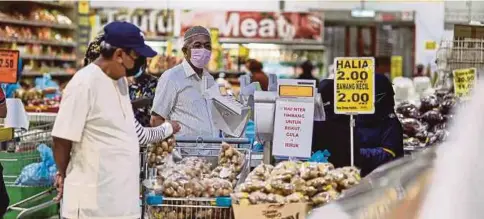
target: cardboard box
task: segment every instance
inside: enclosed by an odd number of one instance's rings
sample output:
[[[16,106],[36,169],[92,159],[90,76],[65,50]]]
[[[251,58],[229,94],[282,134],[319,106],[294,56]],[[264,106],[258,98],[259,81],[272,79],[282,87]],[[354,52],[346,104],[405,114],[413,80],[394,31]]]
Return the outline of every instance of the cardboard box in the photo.
[[[307,203],[292,203],[288,204],[269,204],[249,205],[245,206],[237,205],[233,205],[234,215],[235,219],[304,219],[307,217],[308,207]]]

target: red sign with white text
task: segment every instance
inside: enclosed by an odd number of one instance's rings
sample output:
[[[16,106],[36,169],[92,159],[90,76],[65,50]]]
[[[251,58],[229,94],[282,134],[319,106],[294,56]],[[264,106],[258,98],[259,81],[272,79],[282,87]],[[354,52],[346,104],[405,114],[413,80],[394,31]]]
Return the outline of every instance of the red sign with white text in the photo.
[[[323,19],[317,13],[295,12],[287,12],[283,13],[271,12],[242,12],[230,11],[226,12],[220,11],[184,11],[181,15],[181,36],[191,27],[198,25],[208,28],[218,28],[220,31],[220,38],[225,39],[229,38],[273,40],[294,41],[305,41],[323,42]]]

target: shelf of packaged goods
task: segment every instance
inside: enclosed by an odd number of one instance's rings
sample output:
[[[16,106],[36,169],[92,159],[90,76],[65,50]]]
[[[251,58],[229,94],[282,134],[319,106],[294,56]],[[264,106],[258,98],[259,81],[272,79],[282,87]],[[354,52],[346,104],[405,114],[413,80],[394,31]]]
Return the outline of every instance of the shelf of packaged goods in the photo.
[[[23,55],[20,57],[24,59],[37,60],[43,60],[60,61],[64,61],[69,62],[76,61],[76,58],[74,57],[59,57],[51,55]]]
[[[51,71],[49,74],[52,76],[60,76],[69,77],[73,75],[67,72],[59,71]],[[23,71],[22,76],[42,76],[43,74],[44,73],[33,71]]]
[[[70,42],[64,42],[56,40],[42,40],[26,39],[14,38],[0,37],[0,43],[3,42],[9,43],[26,44],[37,44],[54,46],[71,47],[75,47],[76,45],[76,43]]]
[[[75,8],[75,4],[74,4],[67,2],[63,3],[54,1],[41,1],[34,0],[30,1],[38,4],[41,5],[56,7],[59,8],[71,9]]]
[[[39,21],[21,20],[14,19],[8,18],[0,18],[0,23],[8,24],[12,24],[28,26],[45,27],[49,27],[59,29],[69,29],[73,30],[77,28],[77,26],[72,24],[71,25],[67,24],[61,24],[46,22]]]

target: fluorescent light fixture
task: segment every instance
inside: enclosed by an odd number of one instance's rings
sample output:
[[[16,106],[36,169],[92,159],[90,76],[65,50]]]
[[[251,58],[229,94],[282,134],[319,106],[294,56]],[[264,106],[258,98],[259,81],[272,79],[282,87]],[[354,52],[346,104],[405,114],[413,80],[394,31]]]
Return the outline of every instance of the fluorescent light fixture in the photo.
[[[146,44],[151,47],[165,47],[167,46],[167,42],[163,41],[145,41]]]
[[[368,18],[375,17],[376,12],[372,10],[356,9],[351,11],[351,16],[353,17],[364,18]]]
[[[246,45],[247,48],[252,49],[279,49],[280,47],[279,45],[275,44],[256,43],[250,43]]]
[[[227,49],[237,49],[239,48],[239,44],[231,43],[223,43],[221,44],[222,48]]]

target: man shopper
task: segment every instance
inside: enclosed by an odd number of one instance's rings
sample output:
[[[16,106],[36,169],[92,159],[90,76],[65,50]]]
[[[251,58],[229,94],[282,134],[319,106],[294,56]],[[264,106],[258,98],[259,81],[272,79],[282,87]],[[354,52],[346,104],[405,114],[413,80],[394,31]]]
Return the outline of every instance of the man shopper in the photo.
[[[215,84],[215,80],[205,68],[209,61],[211,56],[211,40],[209,32],[206,28],[199,26],[195,26],[188,30],[184,36],[184,44],[182,50],[184,55],[184,59],[182,63],[170,69],[163,73],[158,82],[153,103],[151,125],[154,126],[161,124],[164,120],[174,120],[180,123],[182,129],[177,136],[191,136],[195,137],[199,136],[208,137],[206,136],[215,137],[218,133],[213,124],[211,116],[211,105],[204,95],[204,91]]]
[[[54,156],[59,173],[56,178],[59,194],[57,199],[63,195],[62,204],[62,217],[71,219],[76,218],[110,218],[134,219],[140,217],[139,196],[139,145],[141,141],[137,135],[139,124],[135,120],[129,96],[126,76],[135,75],[139,70],[138,60],[153,56],[157,53],[145,44],[141,30],[132,24],[125,22],[112,22],[104,27],[104,41],[99,48],[101,56],[75,74],[66,87],[52,133],[54,140]],[[154,127],[156,136],[150,135],[150,139],[160,140],[168,135],[165,128],[159,134]]]

